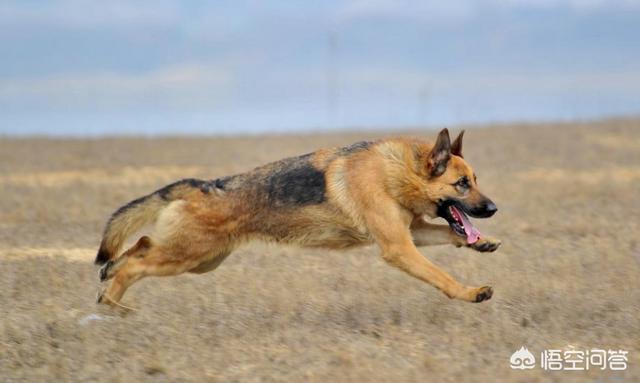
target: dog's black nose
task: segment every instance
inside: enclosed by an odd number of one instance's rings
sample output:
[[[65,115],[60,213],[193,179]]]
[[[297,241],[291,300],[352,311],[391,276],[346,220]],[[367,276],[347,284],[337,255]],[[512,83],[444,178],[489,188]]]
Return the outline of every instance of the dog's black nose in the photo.
[[[496,205],[492,202],[488,202],[485,206],[486,217],[489,217],[495,214],[497,211],[498,210]]]
[[[486,218],[490,217],[496,213],[498,209],[496,205],[490,200],[484,197],[481,202],[475,205],[461,205],[464,207],[464,211],[471,216],[475,218]]]

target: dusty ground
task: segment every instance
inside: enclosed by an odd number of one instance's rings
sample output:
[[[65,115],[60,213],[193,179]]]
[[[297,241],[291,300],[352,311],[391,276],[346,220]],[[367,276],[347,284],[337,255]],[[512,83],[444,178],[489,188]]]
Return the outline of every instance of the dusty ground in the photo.
[[[127,293],[123,302],[138,309],[127,314],[93,304],[99,285],[93,260],[104,222],[116,207],[173,180],[189,176],[211,178],[245,170],[264,162],[326,146],[344,144],[375,135],[361,134],[288,137],[242,138],[109,139],[95,140],[0,139],[0,381],[474,381],[640,381],[640,188],[640,119],[589,124],[504,126],[469,130],[464,153],[477,172],[482,189],[497,202],[500,210],[491,220],[475,221],[482,230],[504,240],[501,250],[490,255],[446,246],[423,249],[423,253],[464,282],[477,285],[490,284],[496,289],[493,300],[478,305],[450,300],[436,290],[384,264],[374,247],[344,253],[254,246],[236,252],[215,273],[142,281]],[[523,344],[536,354],[545,349],[622,349],[630,352],[627,372],[594,371],[580,372],[514,371],[509,368],[509,356]],[[433,138],[433,131],[420,133]]]

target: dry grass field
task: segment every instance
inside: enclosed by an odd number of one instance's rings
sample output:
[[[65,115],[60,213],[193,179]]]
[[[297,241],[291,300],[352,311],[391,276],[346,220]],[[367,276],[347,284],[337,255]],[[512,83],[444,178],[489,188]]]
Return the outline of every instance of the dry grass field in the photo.
[[[342,252],[297,249],[257,244],[236,251],[217,271],[208,274],[145,279],[130,290],[122,302],[136,309],[128,312],[98,306],[93,302],[100,286],[93,260],[106,218],[121,204],[182,177],[212,178],[243,171],[270,160],[381,135],[360,133],[242,138],[120,138],[92,140],[0,139],[0,382],[107,381],[225,382],[230,381],[375,381],[526,382],[545,381],[640,382],[640,119],[586,123],[495,126],[467,131],[464,155],[476,169],[481,189],[497,203],[499,212],[489,220],[474,220],[481,231],[504,240],[497,253],[483,254],[447,246],[424,248],[420,251],[465,283],[494,286],[494,299],[477,305],[449,300],[442,293],[386,265],[375,247]],[[630,352],[627,371],[578,371],[510,370],[509,356],[523,345],[538,355],[543,349],[622,349]],[[435,131],[413,132],[432,139]]]

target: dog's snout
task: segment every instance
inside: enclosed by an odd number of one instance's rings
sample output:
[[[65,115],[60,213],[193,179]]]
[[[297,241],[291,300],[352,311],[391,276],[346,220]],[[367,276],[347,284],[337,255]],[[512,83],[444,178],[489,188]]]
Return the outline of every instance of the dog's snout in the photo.
[[[497,211],[498,210],[496,205],[489,198],[488,200],[485,196],[485,200],[478,206],[477,217],[480,218],[487,218],[493,216]]]
[[[489,217],[493,215],[497,212],[498,209],[496,205],[491,201],[490,201],[486,203],[485,207],[485,211],[487,215],[487,217]]]
[[[490,200],[484,197],[481,202],[475,205],[470,205],[472,206],[467,205],[465,209],[466,212],[473,217],[478,218],[487,218],[493,216],[498,210],[496,205]]]

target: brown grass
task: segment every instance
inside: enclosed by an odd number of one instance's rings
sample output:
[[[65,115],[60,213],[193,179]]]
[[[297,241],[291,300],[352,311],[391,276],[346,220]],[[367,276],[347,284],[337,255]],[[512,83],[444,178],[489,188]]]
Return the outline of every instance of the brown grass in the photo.
[[[640,176],[640,120],[620,120],[589,124],[505,126],[467,131],[464,156],[474,165],[482,190],[496,201],[501,211],[490,220],[476,221],[481,230],[504,240],[499,252],[485,255],[451,247],[424,248],[422,252],[465,283],[495,286],[493,300],[479,305],[449,300],[434,289],[384,264],[375,247],[346,252],[316,251],[256,245],[235,252],[215,273],[146,280],[133,287],[122,302],[138,309],[127,314],[93,304],[99,285],[93,259],[105,221],[115,208],[174,179],[190,176],[212,178],[248,169],[261,163],[331,145],[345,144],[374,135],[360,134],[284,137],[67,140],[0,139],[0,324],[0,381],[487,381],[640,381],[640,204],[638,195]],[[536,353],[548,348],[608,348],[629,350],[629,369],[625,372],[596,371],[580,372],[511,371],[508,357],[523,344]],[[420,132],[432,138],[435,132]]]

